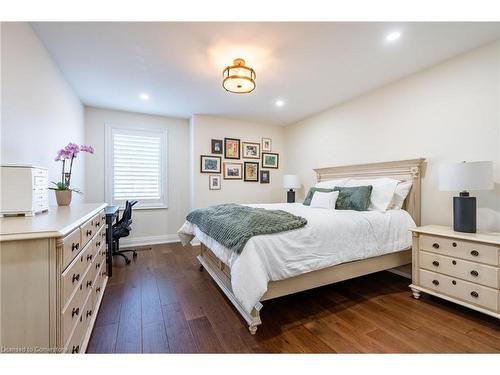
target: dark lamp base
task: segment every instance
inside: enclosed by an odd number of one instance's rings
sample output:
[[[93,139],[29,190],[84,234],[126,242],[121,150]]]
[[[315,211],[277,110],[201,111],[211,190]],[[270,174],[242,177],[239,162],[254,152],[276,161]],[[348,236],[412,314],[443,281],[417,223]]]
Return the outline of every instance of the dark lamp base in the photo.
[[[453,197],[453,227],[454,231],[469,233],[476,233],[476,198],[461,193],[459,197]]]
[[[295,203],[295,191],[294,193],[293,189],[290,189],[287,193],[287,203]]]

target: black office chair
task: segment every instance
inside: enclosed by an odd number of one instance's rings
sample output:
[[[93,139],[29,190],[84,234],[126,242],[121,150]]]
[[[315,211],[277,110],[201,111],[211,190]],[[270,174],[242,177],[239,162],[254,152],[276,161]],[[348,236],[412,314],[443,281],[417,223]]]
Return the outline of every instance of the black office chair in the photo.
[[[125,259],[126,265],[131,263],[130,259],[123,253],[132,252],[135,259],[138,255],[134,249],[120,250],[119,247],[119,238],[126,237],[130,234],[132,221],[132,207],[139,202],[137,201],[131,201],[130,203],[127,199],[125,206],[121,219],[113,225],[113,256],[117,255],[121,256]]]

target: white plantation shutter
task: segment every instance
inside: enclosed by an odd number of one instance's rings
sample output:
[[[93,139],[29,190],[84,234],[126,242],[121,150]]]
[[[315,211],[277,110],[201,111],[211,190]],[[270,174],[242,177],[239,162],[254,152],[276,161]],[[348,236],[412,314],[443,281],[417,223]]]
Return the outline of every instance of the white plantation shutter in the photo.
[[[166,129],[138,130],[107,125],[106,141],[107,169],[106,174],[108,183],[106,190],[108,203],[119,205],[123,205],[126,200],[139,200],[138,207],[166,207],[166,175],[165,171],[166,161]]]

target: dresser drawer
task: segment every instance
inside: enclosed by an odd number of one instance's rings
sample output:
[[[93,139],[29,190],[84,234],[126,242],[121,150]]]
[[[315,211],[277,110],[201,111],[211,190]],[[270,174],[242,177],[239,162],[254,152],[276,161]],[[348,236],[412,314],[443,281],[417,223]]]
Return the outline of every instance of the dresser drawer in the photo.
[[[498,289],[500,282],[500,268],[446,256],[428,252],[420,251],[419,260],[419,264],[422,268],[451,276],[456,277],[479,284]]]
[[[65,353],[75,354],[82,353],[82,348],[83,340],[85,329],[84,324],[84,320],[83,316],[78,317],[78,322],[65,346]]]
[[[104,288],[103,286],[105,277],[103,271],[106,267],[102,264],[96,275],[94,282],[92,294],[93,294],[93,308],[96,309],[97,302],[98,302],[104,292]]]
[[[85,273],[88,270],[91,263],[92,252],[93,250],[92,243],[89,243],[80,253],[67,268],[63,273],[61,277],[61,281],[62,295],[63,301],[62,305],[65,306],[68,300],[82,280]]]
[[[79,253],[83,247],[81,243],[80,229],[77,229],[63,239],[63,252],[62,256],[63,260],[63,264],[62,269],[65,269],[73,260]]]
[[[420,235],[419,242],[420,249],[427,251],[441,254],[491,265],[498,265],[499,259],[499,247],[492,245],[478,243],[470,241],[457,240],[451,238],[426,235]]]
[[[465,281],[426,270],[420,269],[419,272],[421,286],[441,293],[497,312],[499,308],[498,304],[499,291],[488,287],[475,284]]]
[[[93,238],[93,237],[97,232],[95,228],[95,221],[98,216],[99,215],[95,215],[94,217],[81,226],[81,241],[83,245],[84,245]]]

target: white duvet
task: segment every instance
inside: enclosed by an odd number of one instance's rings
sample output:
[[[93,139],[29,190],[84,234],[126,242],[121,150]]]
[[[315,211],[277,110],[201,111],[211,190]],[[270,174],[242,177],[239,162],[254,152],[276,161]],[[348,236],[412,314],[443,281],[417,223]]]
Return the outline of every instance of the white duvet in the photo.
[[[178,232],[184,246],[196,236],[201,242],[211,249],[220,260],[231,267],[231,279],[233,293],[247,312],[251,311],[254,306],[259,306],[259,301],[266,291],[268,282],[275,281],[346,262],[377,256],[405,249],[411,247],[411,235],[408,228],[416,226],[410,215],[405,210],[371,211],[331,210],[306,206],[300,203],[284,204],[253,204],[248,206],[284,210],[307,219],[307,225],[300,229],[275,234],[255,236],[248,241],[239,256],[202,232],[194,225],[186,221]]]

